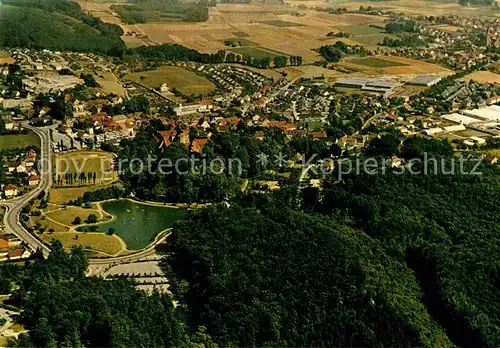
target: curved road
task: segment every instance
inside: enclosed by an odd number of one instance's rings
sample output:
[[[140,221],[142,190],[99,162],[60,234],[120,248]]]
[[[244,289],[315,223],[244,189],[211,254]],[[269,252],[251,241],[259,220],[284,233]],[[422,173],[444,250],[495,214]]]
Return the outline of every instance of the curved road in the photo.
[[[41,241],[24,229],[19,220],[22,209],[29,201],[38,196],[41,192],[49,189],[52,181],[52,152],[50,148],[51,145],[49,128],[36,128],[28,126],[23,127],[31,130],[41,138],[41,152],[39,162],[40,181],[38,186],[27,194],[10,200],[1,202],[0,205],[6,207],[7,210],[4,217],[5,232],[12,233],[27,244],[30,249],[34,251],[41,249],[45,257],[51,250]]]
[[[33,251],[41,250],[46,257],[50,252],[50,248],[25,229],[21,224],[19,219],[21,214],[22,208],[31,200],[37,197],[43,191],[48,191],[52,183],[52,157],[50,133],[50,127],[38,128],[27,126],[23,127],[32,131],[40,137],[41,143],[41,152],[39,162],[40,182],[38,186],[27,194],[10,200],[0,202],[0,206],[6,207],[6,212],[4,216],[4,223],[6,232],[14,234],[28,246]],[[89,259],[89,265],[109,265],[123,263],[128,263],[143,259],[154,254],[156,246],[167,238],[168,235],[165,235],[157,240],[157,241],[145,249],[136,253],[124,256],[102,259]]]

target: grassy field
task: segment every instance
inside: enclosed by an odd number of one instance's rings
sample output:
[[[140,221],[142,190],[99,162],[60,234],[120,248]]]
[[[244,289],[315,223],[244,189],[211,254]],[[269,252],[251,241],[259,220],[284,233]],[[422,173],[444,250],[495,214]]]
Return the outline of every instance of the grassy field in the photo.
[[[118,83],[116,78],[115,77],[112,72],[97,72],[97,76],[93,75],[96,80],[101,86],[101,90],[105,92],[106,93],[111,93],[124,97],[125,95],[125,89]]]
[[[239,48],[234,48],[230,49],[231,51],[241,55],[248,55],[257,59],[261,59],[267,57],[268,57],[272,60],[274,57],[279,56],[280,54],[276,52],[276,53],[270,51],[264,50],[254,47],[237,47]],[[285,55],[286,54],[281,54],[281,55]]]
[[[369,58],[353,59],[349,60],[349,63],[359,65],[361,65],[373,68],[384,68],[396,66],[407,66],[407,64],[391,61],[375,58],[367,57]]]
[[[302,26],[304,25],[299,23],[281,20],[271,20],[269,21],[265,21],[260,23],[271,25],[277,27],[295,27]]]
[[[216,87],[211,81],[188,70],[179,67],[165,66],[156,70],[150,71],[138,72],[127,74],[125,78],[149,88],[156,88],[165,83],[171,88],[176,88],[185,95],[200,94],[205,94],[214,91]]]
[[[382,29],[365,24],[359,25],[351,25],[339,28],[343,31],[351,34],[350,39],[355,41],[362,45],[371,46],[375,46],[379,43],[383,41],[384,37],[388,37],[395,38],[396,36],[389,34],[385,33]]]
[[[68,232],[69,228],[67,227],[50,220],[42,216],[30,216],[30,221],[29,219],[28,225],[36,229],[37,229],[38,226],[45,228],[45,232],[51,231],[58,232]]]
[[[59,240],[62,244],[64,248],[70,249],[74,246],[80,246],[111,255],[115,255],[122,251],[122,244],[118,237],[113,235],[110,236],[102,233],[81,233],[70,232],[66,233],[53,233],[43,234],[42,237],[45,241],[49,242],[54,239]]]
[[[47,217],[63,225],[70,226],[76,217],[80,217],[82,224],[86,220],[89,214],[94,214],[99,218],[102,214],[97,210],[84,208],[80,207],[72,206],[68,206],[64,209],[60,210],[46,213]]]
[[[64,177],[64,173],[81,173],[79,172],[87,173],[89,172],[96,173],[97,177],[96,181],[96,185],[104,185],[116,180],[118,175],[114,169],[114,154],[102,151],[79,151],[63,154],[57,154],[55,158],[55,174]],[[64,182],[63,186],[67,184]]]
[[[0,150],[12,148],[24,148],[32,146],[40,147],[40,139],[36,134],[32,133],[26,134],[18,134],[0,135]]]
[[[50,191],[50,198],[49,202],[55,204],[64,204],[70,201],[70,200],[74,200],[82,196],[86,192],[91,192],[100,189],[104,188],[106,186],[99,186],[95,186],[79,187],[73,187],[51,188]]]
[[[230,41],[240,46],[254,46],[258,45],[254,42],[243,38],[235,38],[237,39],[232,38],[228,38],[228,39],[221,40],[222,42],[229,41]]]

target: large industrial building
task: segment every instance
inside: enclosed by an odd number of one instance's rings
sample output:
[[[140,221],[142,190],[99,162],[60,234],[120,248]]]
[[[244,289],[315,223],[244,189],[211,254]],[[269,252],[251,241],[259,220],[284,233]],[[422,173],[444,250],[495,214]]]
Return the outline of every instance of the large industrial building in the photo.
[[[335,85],[341,87],[357,88],[363,90],[363,91],[379,93],[387,95],[395,88],[401,86],[401,83],[395,80],[388,79],[370,78],[353,77],[351,78],[340,78],[335,81]]]
[[[500,106],[496,105],[493,105],[488,107],[470,110],[464,110],[463,112],[465,115],[477,118],[480,121],[500,121]]]
[[[450,114],[441,116],[442,119],[458,124],[467,125],[478,122],[482,122],[479,119],[471,117],[456,113],[455,113]]]
[[[422,86],[426,86],[428,87],[433,85],[437,83],[442,79],[440,76],[434,75],[420,75],[407,82],[407,84],[411,85]]]

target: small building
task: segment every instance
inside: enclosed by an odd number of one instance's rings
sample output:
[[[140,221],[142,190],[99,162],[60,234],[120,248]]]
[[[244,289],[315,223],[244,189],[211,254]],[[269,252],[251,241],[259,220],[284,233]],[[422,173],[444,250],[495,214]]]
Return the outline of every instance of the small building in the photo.
[[[197,153],[201,153],[203,149],[208,142],[208,139],[194,139],[191,146],[191,152]]]
[[[160,137],[160,148],[167,147],[172,143],[177,133],[175,130],[169,130],[167,131],[158,131],[158,133]]]
[[[18,191],[16,186],[11,184],[7,184],[9,185],[4,186],[4,194],[7,198],[14,197],[18,195]]]
[[[39,183],[39,179],[37,175],[34,174],[30,176],[28,180],[28,185],[31,186],[37,186]]]
[[[12,260],[28,258],[31,254],[28,249],[20,248],[19,249],[15,249],[8,252],[8,256],[7,254],[8,259]]]

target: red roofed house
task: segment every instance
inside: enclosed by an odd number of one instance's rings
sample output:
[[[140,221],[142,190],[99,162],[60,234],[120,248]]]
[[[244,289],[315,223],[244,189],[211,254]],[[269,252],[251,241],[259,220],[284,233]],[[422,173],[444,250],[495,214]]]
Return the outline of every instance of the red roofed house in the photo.
[[[200,153],[206,144],[208,143],[208,139],[194,139],[191,146],[191,152]]]
[[[31,253],[29,251],[23,248],[19,248],[21,249],[15,249],[8,252],[8,257],[11,261],[12,260],[30,257]]]
[[[9,184],[4,187],[4,193],[7,198],[15,196],[19,195],[18,194],[18,192],[17,187],[11,184]]]
[[[265,121],[263,124],[266,126],[271,127],[275,127],[279,128],[283,131],[289,131],[294,130],[296,129],[296,125],[292,123],[289,123],[285,121]]]
[[[0,249],[8,248],[9,247],[9,243],[8,241],[4,239],[0,239]]]
[[[187,129],[182,132],[182,133],[179,134],[179,141],[187,147],[189,147],[190,140],[189,135],[189,129]]]
[[[206,100],[201,100],[199,104],[201,105],[200,109],[211,110],[213,107],[212,101],[204,99]]]
[[[34,174],[29,177],[28,182],[29,186],[35,186],[39,184],[39,180],[38,176]]]
[[[161,148],[164,147],[168,147],[173,141],[177,133],[175,130],[171,130],[167,131],[158,131],[158,133],[160,136],[161,137],[160,142],[161,142],[159,147]]]
[[[327,137],[326,131],[322,130],[323,131],[312,132],[312,137],[315,139],[326,139]]]

